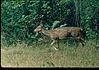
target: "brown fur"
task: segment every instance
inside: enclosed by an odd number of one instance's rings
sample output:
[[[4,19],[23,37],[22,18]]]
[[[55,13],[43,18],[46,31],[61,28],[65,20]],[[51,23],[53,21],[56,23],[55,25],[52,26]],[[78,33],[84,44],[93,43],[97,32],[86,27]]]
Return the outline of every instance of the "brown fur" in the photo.
[[[83,46],[84,46],[83,42],[85,41],[82,39],[82,33],[83,29],[79,27],[65,27],[57,28],[49,30],[46,30],[41,27],[43,26],[39,26],[33,31],[36,32],[41,32],[45,35],[48,36],[53,40],[60,39],[64,39],[66,37],[73,37],[77,39],[79,41],[80,41]]]

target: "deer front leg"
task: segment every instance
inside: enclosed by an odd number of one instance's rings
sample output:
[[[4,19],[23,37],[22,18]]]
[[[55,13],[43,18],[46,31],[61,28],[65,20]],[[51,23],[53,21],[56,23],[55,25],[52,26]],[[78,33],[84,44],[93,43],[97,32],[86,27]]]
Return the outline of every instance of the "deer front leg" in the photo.
[[[52,40],[51,47],[55,42],[55,40]]]
[[[57,41],[53,39],[52,40],[51,46]],[[52,47],[56,50],[59,50],[55,47]]]

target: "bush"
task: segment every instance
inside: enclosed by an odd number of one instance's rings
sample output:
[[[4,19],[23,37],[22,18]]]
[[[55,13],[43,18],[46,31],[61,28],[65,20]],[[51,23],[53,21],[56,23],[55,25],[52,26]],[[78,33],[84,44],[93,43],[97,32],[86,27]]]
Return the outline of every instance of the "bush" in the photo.
[[[60,25],[67,24],[67,26],[77,26],[75,15],[75,6],[74,6],[75,4],[73,0],[65,0],[67,1],[59,0],[2,0],[1,7],[1,30],[2,34],[5,38],[4,39],[7,44],[10,45],[14,43],[14,44],[18,42],[19,41],[24,42],[28,44],[32,43],[33,41],[37,40],[42,37],[42,34],[34,33],[33,30],[39,25],[41,20],[43,21],[44,28],[45,27],[49,29],[51,29],[52,28],[54,24],[52,24],[56,21],[59,21],[58,26],[55,27],[59,27]],[[97,20],[97,18],[93,18],[94,16],[95,15],[91,13],[94,13],[93,7],[96,7],[97,9],[97,3],[96,5],[95,4],[96,2],[91,5],[94,5],[96,6],[91,6],[84,5],[86,3],[82,1],[83,5],[82,9],[84,11],[81,11],[81,27],[83,27],[86,31],[88,37],[90,38],[95,37],[95,31],[94,33],[92,27],[89,27],[93,24],[94,20]],[[91,19],[93,19],[92,23],[91,20]],[[91,3],[90,1],[88,5]],[[83,8],[88,7],[85,9]],[[87,11],[91,10],[90,11],[90,12]],[[95,17],[97,17],[96,15]],[[82,15],[83,14],[85,15]]]

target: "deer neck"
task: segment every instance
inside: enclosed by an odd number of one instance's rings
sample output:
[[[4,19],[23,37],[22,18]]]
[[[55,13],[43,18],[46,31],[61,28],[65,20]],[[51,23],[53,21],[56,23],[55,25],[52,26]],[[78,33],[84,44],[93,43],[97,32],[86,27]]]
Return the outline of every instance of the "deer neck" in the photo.
[[[49,30],[42,29],[42,33],[45,35],[49,36],[50,35]]]

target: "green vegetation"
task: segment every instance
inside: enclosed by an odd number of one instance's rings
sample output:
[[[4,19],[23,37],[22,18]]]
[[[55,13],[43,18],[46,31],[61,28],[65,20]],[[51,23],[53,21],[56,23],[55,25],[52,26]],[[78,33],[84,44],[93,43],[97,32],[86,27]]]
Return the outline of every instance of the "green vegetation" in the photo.
[[[3,0],[1,4],[1,28],[2,34],[5,38],[4,39],[8,46],[14,43],[15,44],[19,41],[27,43],[29,46],[33,41],[38,40],[42,37],[42,34],[33,32],[33,31],[40,23],[41,20],[45,28],[50,29],[54,27],[60,27],[62,25],[66,24],[68,26],[73,26],[82,27],[86,33],[87,39],[95,39],[96,37],[96,32],[99,33],[98,28],[96,31],[95,25],[98,24],[99,15],[98,14],[99,12],[98,7],[99,5],[98,0],[86,0],[88,1],[82,0]],[[60,23],[56,23],[57,20]]]
[[[98,22],[99,16],[99,0],[1,0],[1,66],[8,66],[12,67],[13,66],[18,67],[22,66],[29,67],[52,67],[50,66],[59,67],[84,67],[99,67],[99,51],[98,49],[99,47],[96,47],[96,42],[98,45],[99,41],[99,20]],[[72,40],[69,39],[63,42],[64,41],[60,41],[60,47],[58,51],[55,51],[50,45],[49,39],[40,33],[36,33],[32,31],[35,29],[40,23],[41,25],[41,20],[44,27],[45,28],[49,30],[50,29],[59,27],[65,24],[66,24],[67,27],[73,26],[75,27],[79,27],[83,28],[85,32],[84,37],[86,37],[86,44],[83,48],[80,44],[78,47],[74,45],[74,41],[73,43]],[[68,40],[69,42],[68,47],[66,44]],[[56,46],[58,45],[53,45]]]
[[[21,44],[17,43],[17,45],[16,46],[12,45],[11,47],[4,47],[2,43],[1,52],[1,66],[6,67],[99,67],[99,50],[94,47],[95,45],[94,41],[88,41],[86,45],[87,46],[82,47],[80,44],[79,47],[72,46],[68,46],[68,48],[66,44],[60,43],[60,50],[56,51],[55,52],[54,48],[50,47],[49,44],[50,43],[38,43],[38,46],[35,45],[37,44],[34,44],[34,45],[30,47],[29,45],[27,48],[27,45],[23,43]]]

